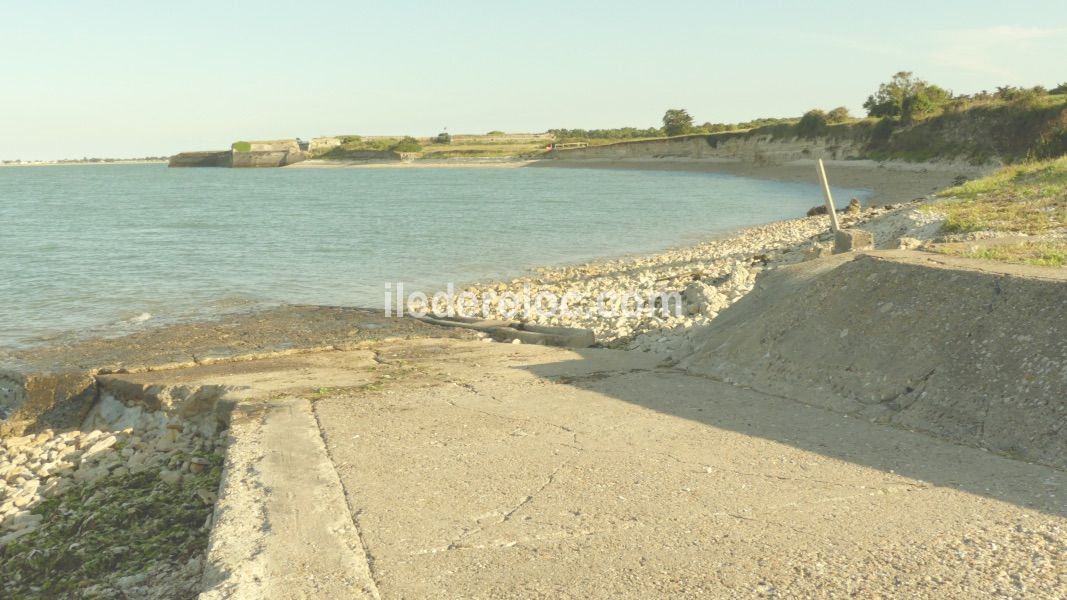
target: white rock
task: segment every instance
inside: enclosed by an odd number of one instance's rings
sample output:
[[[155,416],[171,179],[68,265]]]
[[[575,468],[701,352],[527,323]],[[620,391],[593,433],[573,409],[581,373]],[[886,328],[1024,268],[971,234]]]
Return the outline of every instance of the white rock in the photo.
[[[14,531],[0,537],[0,548],[32,532],[35,528],[25,528],[20,530]]]
[[[82,460],[85,461],[103,457],[105,454],[110,452],[112,447],[116,444],[118,440],[116,436],[110,435],[95,442],[82,456]]]
[[[94,483],[102,479],[108,475],[108,471],[104,468],[93,466],[84,465],[74,473],[74,479],[80,482],[87,483]]]
[[[42,515],[33,514],[27,511],[22,511],[4,520],[3,527],[9,530],[16,531],[30,529],[34,529],[39,526],[43,519]]]

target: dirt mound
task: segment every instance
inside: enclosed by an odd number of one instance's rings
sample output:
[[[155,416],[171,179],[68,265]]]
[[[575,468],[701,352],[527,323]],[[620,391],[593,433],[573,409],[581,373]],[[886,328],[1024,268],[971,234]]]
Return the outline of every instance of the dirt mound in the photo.
[[[963,261],[901,251],[831,257],[769,272],[757,282],[755,290],[728,310],[695,337],[694,351],[679,363],[689,371],[863,417],[893,423],[1052,466],[1067,466],[1067,272]]]

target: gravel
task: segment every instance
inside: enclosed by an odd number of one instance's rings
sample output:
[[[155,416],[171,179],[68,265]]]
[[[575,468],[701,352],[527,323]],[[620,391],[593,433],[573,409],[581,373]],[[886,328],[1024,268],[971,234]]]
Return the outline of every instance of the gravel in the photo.
[[[743,229],[728,237],[650,255],[592,262],[578,265],[537,268],[531,275],[510,280],[472,285],[464,289],[479,298],[510,293],[530,298],[543,291],[561,297],[570,292],[569,311],[550,314],[523,306],[509,316],[506,305],[490,303],[490,311],[479,316],[492,319],[512,319],[542,325],[591,329],[601,346],[652,352],[670,357],[687,347],[694,328],[709,324],[720,312],[750,292],[760,272],[830,254],[833,245],[827,216],[816,216],[782,221]],[[937,235],[943,218],[937,213],[917,210],[918,203],[839,213],[842,227],[858,227],[873,232],[877,248],[896,247],[901,238],[929,239]],[[623,311],[623,292],[633,292],[645,299],[645,311]],[[669,309],[666,314],[656,308],[655,300],[661,297]],[[680,310],[674,308],[680,298]]]

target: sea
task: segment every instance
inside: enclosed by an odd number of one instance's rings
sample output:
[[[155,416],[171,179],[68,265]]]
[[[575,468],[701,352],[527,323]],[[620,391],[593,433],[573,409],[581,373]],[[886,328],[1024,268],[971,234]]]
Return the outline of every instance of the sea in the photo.
[[[617,169],[497,168],[171,169],[159,164],[0,167],[0,349],[12,349],[90,335],[117,335],[147,327],[281,304],[382,307],[387,285],[432,292],[448,285],[520,275],[533,267],[655,252],[723,235],[740,227],[800,216],[823,199],[817,185],[694,172]],[[834,188],[835,198],[865,197],[866,190]]]

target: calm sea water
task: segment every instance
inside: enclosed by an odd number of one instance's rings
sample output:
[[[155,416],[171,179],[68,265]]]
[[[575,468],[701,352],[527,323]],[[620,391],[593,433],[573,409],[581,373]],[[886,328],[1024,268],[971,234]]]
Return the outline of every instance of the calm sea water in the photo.
[[[442,284],[515,274],[533,266],[652,251],[708,237],[736,227],[800,215],[822,199],[816,186],[699,173],[580,169],[168,169],[160,164],[0,168],[0,347],[15,347],[59,336],[120,333],[137,327],[281,302],[381,307],[385,282],[405,281],[407,288],[438,289]],[[839,189],[836,197],[863,196],[863,191]]]

